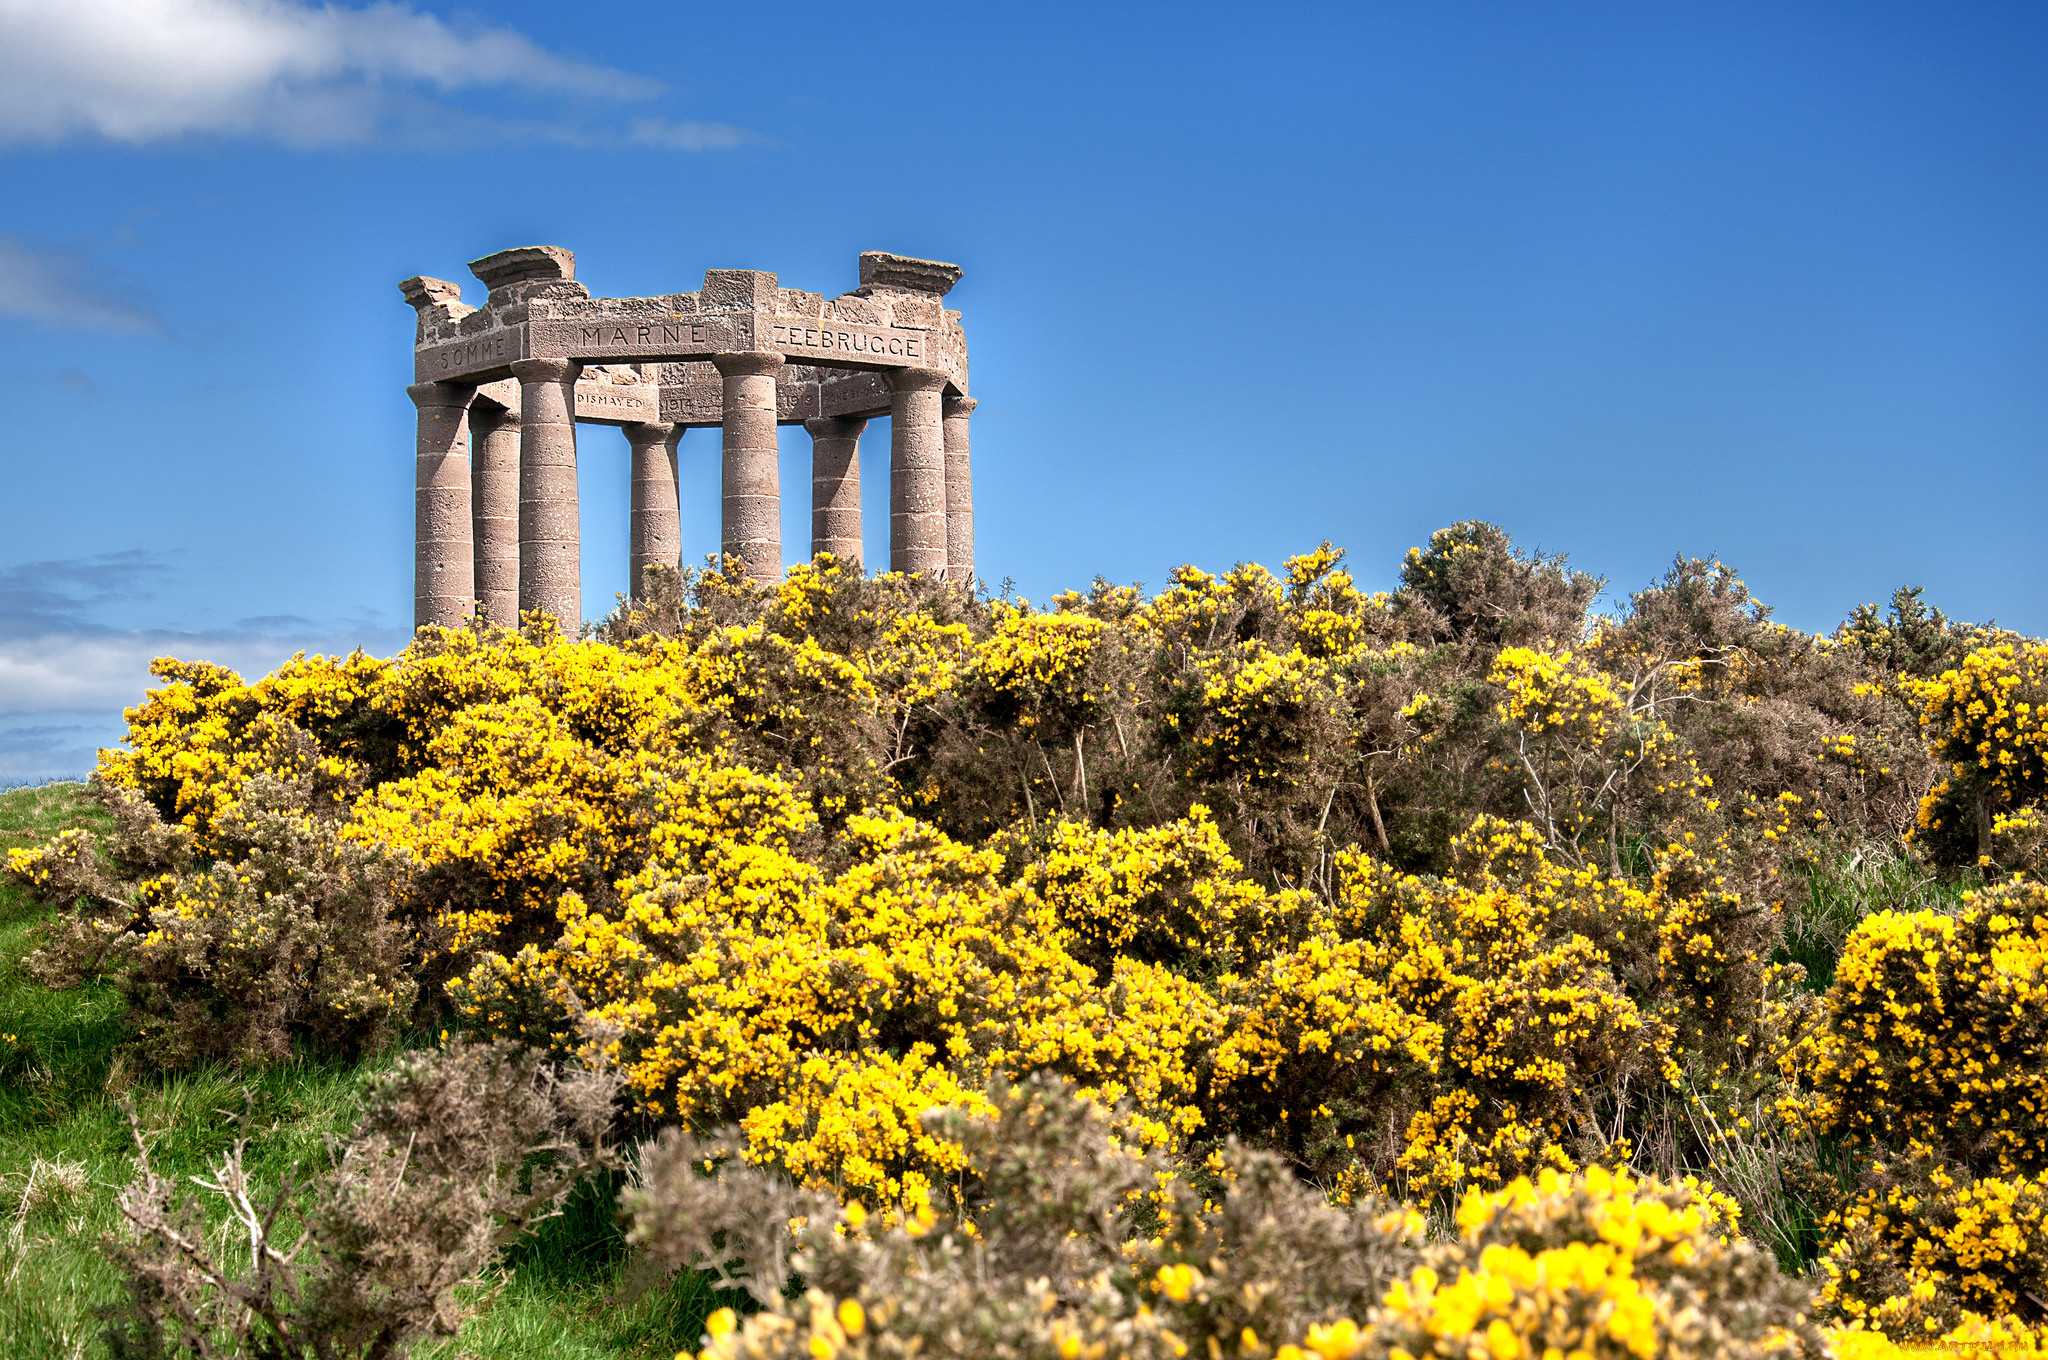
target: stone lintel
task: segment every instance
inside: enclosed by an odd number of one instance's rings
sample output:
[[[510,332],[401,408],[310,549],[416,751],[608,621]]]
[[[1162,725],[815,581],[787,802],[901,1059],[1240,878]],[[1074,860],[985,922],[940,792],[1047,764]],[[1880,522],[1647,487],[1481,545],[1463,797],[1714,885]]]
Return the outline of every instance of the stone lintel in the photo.
[[[636,309],[574,319],[536,319],[500,325],[469,335],[421,344],[416,349],[416,380],[489,383],[510,375],[510,364],[524,358],[572,358],[587,365],[701,362],[725,353],[773,351],[802,366],[854,372],[922,368],[946,372],[955,391],[966,393],[965,347],[956,330],[930,330],[766,312],[652,314]]]
[[[878,418],[890,413],[892,389],[885,375],[877,372],[848,372],[835,375],[820,383],[820,406],[822,416],[834,418]]]
[[[415,352],[416,381],[463,381],[480,384],[511,377],[510,364],[532,356],[528,351],[526,332],[524,326],[505,326],[470,336],[418,346]]]
[[[925,367],[933,361],[930,331],[872,324],[783,316],[765,316],[757,320],[763,343],[801,363],[863,368]]]
[[[591,383],[579,382],[575,390],[575,417],[578,422],[611,425],[653,424],[661,421],[659,389],[653,384],[634,385],[600,382]]]
[[[493,290],[519,282],[534,281],[566,281],[574,279],[574,257],[572,252],[556,246],[527,246],[500,251],[470,263],[471,272]]]
[[[890,414],[893,390],[884,373],[787,365],[777,378],[777,418],[779,424],[799,424],[814,418],[878,418]],[[664,375],[659,387],[659,421],[688,427],[705,428],[722,425],[722,380],[713,365],[679,365],[683,373]],[[579,399],[579,419],[586,419],[582,403]]]

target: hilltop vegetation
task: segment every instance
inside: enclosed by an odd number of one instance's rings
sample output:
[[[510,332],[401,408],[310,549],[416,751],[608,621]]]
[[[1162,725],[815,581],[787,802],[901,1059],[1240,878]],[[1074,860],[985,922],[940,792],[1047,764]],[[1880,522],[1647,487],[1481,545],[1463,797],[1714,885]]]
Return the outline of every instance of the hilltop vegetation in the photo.
[[[143,1130],[179,1082],[243,1080],[272,1093],[333,1081],[316,1123],[336,1153],[256,1132],[153,1158],[215,1159],[219,1201],[142,1167],[125,1193],[126,1234],[96,1278],[116,1353],[392,1354],[455,1329],[509,1249],[514,1281],[455,1344],[525,1307],[573,1319],[606,1289],[638,1300],[600,1327],[564,1324],[539,1344],[770,1355],[1244,1356],[1651,1354],[1882,1353],[1884,1335],[2030,1345],[2048,1296],[2044,1009],[2048,652],[2027,638],[1949,621],[1907,589],[1822,638],[1780,626],[1722,563],[1683,560],[1611,617],[1590,614],[1600,583],[1481,524],[1459,524],[1408,555],[1397,591],[1362,593],[1328,544],[1272,572],[1180,570],[1157,594],[1102,583],[1039,606],[816,561],[767,591],[724,573],[653,573],[646,597],[575,642],[550,628],[426,630],[396,659],[300,657],[253,683],[209,663],[170,661],[94,780],[92,810],[9,860],[36,934],[16,940],[18,994],[99,1017],[72,1098],[16,1121],[21,1146],[90,1117],[103,1167],[119,1089],[134,1085]],[[65,1231],[23,1191],[19,1219],[66,1243],[115,1223],[110,1195]],[[242,1240],[301,1243],[273,1260],[199,1247],[232,1210]],[[58,1071],[33,1033],[14,1071]],[[290,1164],[303,1168],[270,1221],[263,1206]]]

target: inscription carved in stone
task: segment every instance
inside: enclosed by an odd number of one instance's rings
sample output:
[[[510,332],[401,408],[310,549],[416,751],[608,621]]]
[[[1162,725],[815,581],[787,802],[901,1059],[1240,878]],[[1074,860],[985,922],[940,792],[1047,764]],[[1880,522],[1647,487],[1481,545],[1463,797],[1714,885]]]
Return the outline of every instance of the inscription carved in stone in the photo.
[[[660,402],[658,389],[651,385],[639,386],[599,383],[579,383],[575,390],[575,415],[578,420],[619,423],[651,423],[660,419]]]
[[[772,322],[767,333],[771,347],[807,361],[815,361],[821,354],[844,360],[898,363],[912,367],[927,358],[927,343],[924,331],[885,331],[875,327],[825,322]]]
[[[516,360],[527,357],[522,351],[523,335],[518,329],[509,328],[433,346],[424,346],[416,350],[416,381],[449,381],[462,379],[504,368]]]

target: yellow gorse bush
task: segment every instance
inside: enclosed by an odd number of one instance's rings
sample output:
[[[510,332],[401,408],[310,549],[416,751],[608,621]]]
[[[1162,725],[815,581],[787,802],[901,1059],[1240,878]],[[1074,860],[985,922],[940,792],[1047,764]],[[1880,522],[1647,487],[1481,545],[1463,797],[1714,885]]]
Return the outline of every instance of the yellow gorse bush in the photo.
[[[2048,1171],[2048,886],[2026,881],[1968,894],[1962,913],[1880,913],[1863,922],[1849,940],[1827,1001],[1827,1023],[1810,1038],[1800,1058],[1813,1093],[1810,1116],[1821,1130],[1900,1146],[1909,1139],[1944,1150],[1958,1161],[2000,1176]]]
[[[1955,854],[1968,843],[1980,862],[1989,862],[1995,848],[1995,817],[2002,812],[2021,811],[2048,796],[2048,647],[2026,640],[1999,642],[1970,651],[1957,667],[1930,678],[1907,681],[1903,688],[1918,707],[1921,725],[1937,757],[1948,763],[1948,775],[1921,800],[1916,835]]]
[[[1329,544],[1271,571],[1180,569],[1156,595],[1101,582],[1044,608],[808,563],[770,591],[712,572],[681,590],[670,576],[585,642],[549,630],[425,630],[395,659],[297,657],[263,680],[170,660],[101,777],[140,795],[189,840],[190,865],[128,877],[71,936],[127,973],[145,1032],[215,983],[271,999],[241,1048],[281,1054],[295,1035],[379,1035],[417,1000],[474,1029],[615,1059],[648,1116],[741,1130],[747,1159],[874,1209],[877,1222],[921,1223],[977,1172],[939,1112],[978,1112],[990,1080],[1049,1070],[1098,1101],[1128,1104],[1124,1135],[1170,1152],[1200,1182],[1230,1137],[1273,1151],[1340,1202],[1390,1191],[1446,1207],[1507,1184],[1690,1212],[1599,1168],[1683,1164],[1678,1109],[1777,1110],[1785,1131],[1927,1150],[1910,1183],[1862,1188],[1829,1229],[1884,1285],[1837,1290],[1834,1306],[1895,1328],[2048,1298],[2039,1234],[2048,898],[2024,876],[2043,861],[2048,650],[2023,640],[1864,617],[1833,644],[1774,624],[1720,564],[1683,563],[1618,617],[1588,623],[1592,580],[1468,523],[1410,554],[1397,592],[1361,592]],[[1563,1354],[1681,1346],[1638,1257],[1595,1232],[1548,1244],[1501,1241],[1410,1293],[1418,1345],[1540,1356],[1538,1316],[1579,1318]],[[1985,876],[2020,874],[1950,913],[1876,913],[1848,940],[1826,1003],[1794,997],[1801,968],[1771,959],[1802,861],[1905,823],[1919,805],[1921,844],[1973,833]],[[11,856],[14,877],[57,899],[92,877],[95,849],[82,839]],[[1245,1360],[1296,1350],[1332,1359],[1369,1344],[1364,1316],[1236,1346]],[[309,929],[298,860],[380,866],[377,895],[323,888]],[[266,879],[248,831],[259,817],[292,847]],[[1110,1334],[1077,1320],[1057,1347],[1110,1346]],[[1157,1278],[1198,1302],[1217,1274]],[[337,929],[375,947],[334,949]]]
[[[1461,871],[1441,882],[1339,854],[1323,891],[1255,882],[1206,806],[1145,825],[1103,826],[1068,815],[975,846],[918,819],[932,785],[891,783],[895,754],[952,704],[1029,742],[1023,789],[1072,741],[1071,781],[1053,780],[1054,802],[1093,804],[1085,766],[1090,732],[1125,756],[1139,734],[1131,656],[1185,647],[1185,673],[1160,689],[1169,760],[1227,788],[1311,794],[1356,758],[1337,703],[1398,652],[1386,600],[1358,593],[1328,548],[1291,562],[1285,582],[1252,567],[1218,578],[1187,571],[1151,602],[1106,586],[1046,613],[999,602],[979,631],[893,597],[851,599],[837,570],[804,569],[741,612],[724,584],[703,621],[609,645],[534,633],[431,631],[395,660],[300,658],[253,686],[217,669],[170,664],[105,776],[147,792],[205,839],[252,770],[315,779],[342,813],[345,838],[402,855],[456,1007],[470,1025],[570,1048],[595,1023],[647,1110],[696,1125],[739,1124],[754,1156],[878,1206],[913,1202],[959,1174],[958,1154],[920,1127],[925,1110],[958,1103],[992,1074],[1057,1070],[1103,1101],[1129,1100],[1153,1140],[1276,1136],[1347,1195],[1392,1180],[1428,1195],[1609,1155],[1604,1105],[1630,1073],[1661,1072],[1720,1020],[1718,979],[1743,967],[1709,925],[1715,894],[1658,880],[1646,887],[1557,864],[1530,828],[1483,821],[1453,849]],[[1518,650],[1507,712],[1547,733],[1567,694],[1603,693],[1581,662]]]
[[[1770,1289],[1751,1290],[1762,1260],[1736,1235],[1734,1202],[1692,1182],[1667,1187],[1594,1167],[1574,1178],[1550,1170],[1487,1194],[1472,1190],[1458,1206],[1459,1238],[1425,1253],[1425,1263],[1390,1290],[1372,1328],[1374,1354],[1392,1357],[1608,1357],[1669,1357],[1798,1352],[1803,1340],[1764,1319]]]

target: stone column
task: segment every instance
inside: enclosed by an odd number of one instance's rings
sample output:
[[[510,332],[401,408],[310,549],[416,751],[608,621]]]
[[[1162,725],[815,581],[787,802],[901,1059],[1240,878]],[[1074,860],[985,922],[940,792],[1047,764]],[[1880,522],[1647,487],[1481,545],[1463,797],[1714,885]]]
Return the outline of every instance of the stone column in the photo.
[[[579,516],[573,391],[582,366],[572,359],[527,359],[510,366],[521,385],[519,547],[519,612],[539,610],[552,616],[566,636],[574,637],[581,625]]]
[[[863,557],[862,514],[858,441],[866,423],[866,419],[822,417],[805,420],[805,427],[813,439],[813,500],[812,557],[829,552],[853,571],[860,571]]]
[[[777,374],[785,361],[781,354],[748,352],[714,355],[713,362],[722,376],[722,553],[739,558],[746,576],[758,584],[775,585],[782,576],[777,428]]]
[[[671,446],[678,427],[667,423],[638,423],[623,427],[632,451],[629,563],[631,598],[636,602],[644,598],[646,569],[652,564],[676,568],[679,558],[679,508],[677,487]]]
[[[474,570],[472,553],[470,459],[467,441],[467,410],[475,388],[451,383],[423,383],[406,389],[417,407],[416,492],[415,625],[463,626],[474,609]]]
[[[947,379],[941,372],[915,369],[890,370],[892,439],[890,481],[891,527],[891,570],[944,576],[948,565],[945,474],[946,464],[942,425],[941,394]]]
[[[943,400],[943,437],[945,456],[946,523],[948,567],[948,579],[972,587],[975,578],[974,519],[970,458],[969,417],[977,403],[973,398],[947,395]]]
[[[480,613],[493,624],[516,628],[519,608],[520,424],[518,413],[487,403],[474,406],[471,413],[472,465],[472,507],[475,589]]]
[[[679,422],[671,426],[671,432],[664,445],[666,452],[671,480],[677,488],[678,510],[678,554],[673,564],[680,569],[684,564],[680,557],[680,444],[688,428]]]

